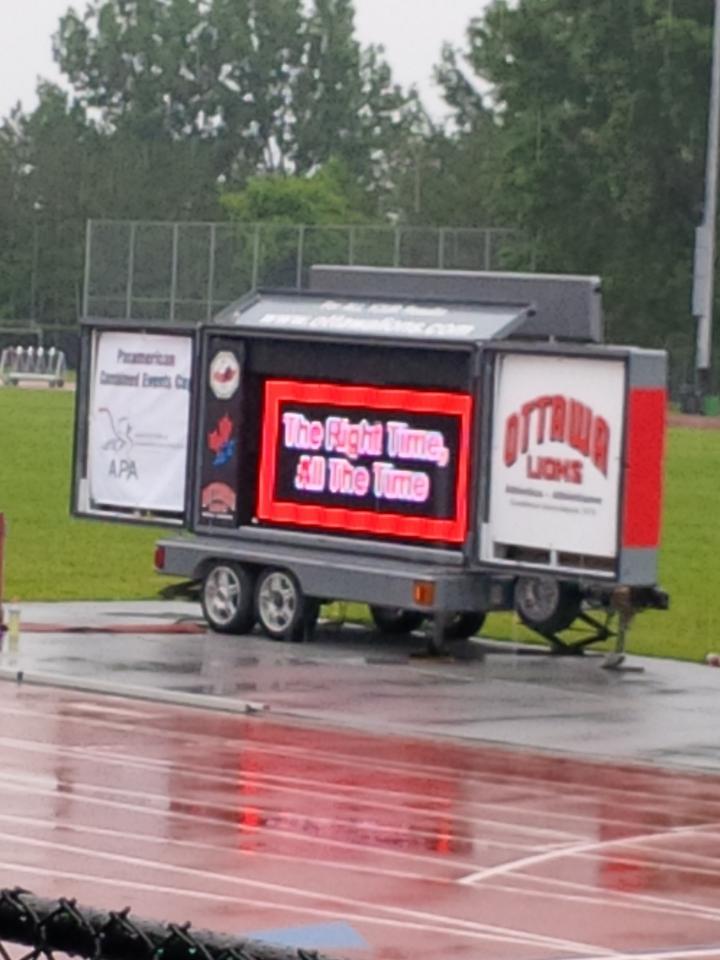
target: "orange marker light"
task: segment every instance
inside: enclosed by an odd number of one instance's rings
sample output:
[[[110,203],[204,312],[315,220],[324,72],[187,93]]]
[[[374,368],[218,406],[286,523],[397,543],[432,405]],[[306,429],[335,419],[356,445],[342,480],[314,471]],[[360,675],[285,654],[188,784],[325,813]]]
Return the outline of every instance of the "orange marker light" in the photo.
[[[420,606],[432,607],[435,600],[435,585],[433,582],[421,581],[415,581],[413,584],[413,597],[414,603]]]

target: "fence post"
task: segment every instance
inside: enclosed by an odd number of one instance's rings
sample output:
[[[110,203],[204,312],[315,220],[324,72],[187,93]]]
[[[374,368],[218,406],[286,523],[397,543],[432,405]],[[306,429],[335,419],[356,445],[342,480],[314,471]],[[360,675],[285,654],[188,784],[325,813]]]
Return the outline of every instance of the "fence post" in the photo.
[[[132,315],[132,300],[134,281],[135,240],[136,230],[136,222],[131,222],[129,231],[128,268],[128,273],[126,287],[126,319],[130,319]]]
[[[170,313],[170,321],[174,323],[177,291],[178,258],[179,225],[176,221],[172,227],[172,252],[171,275],[171,283],[169,307]]]
[[[82,305],[83,317],[87,318],[89,314],[89,303],[90,289],[91,267],[92,235],[93,221],[88,219],[86,226],[85,259],[84,279],[83,300],[83,307]]]
[[[5,518],[4,513],[0,512],[0,639],[4,629],[4,609],[3,605],[4,589],[4,562],[5,540]]]
[[[208,276],[208,286],[207,293],[208,301],[206,314],[208,322],[212,319],[213,312],[214,294],[215,264],[216,240],[216,229],[217,225],[214,222],[210,224],[209,249]]]
[[[440,228],[438,232],[438,269],[443,270],[445,269],[445,228]]]
[[[486,228],[484,238],[484,269],[488,272],[491,268],[491,231]]]
[[[394,241],[393,264],[394,267],[399,267],[400,263],[400,249],[401,237],[400,228],[396,226],[394,234]]]
[[[300,225],[298,229],[298,245],[297,252],[296,275],[296,289],[298,290],[302,289],[302,281],[303,265],[304,251],[305,225]]]
[[[258,286],[260,247],[260,225],[256,224],[253,242],[253,253],[252,276],[252,290],[256,290]]]
[[[38,278],[39,256],[39,231],[37,222],[33,220],[33,240],[30,293],[30,318],[31,322],[36,322],[37,304]]]
[[[353,267],[355,256],[355,227],[351,225],[349,229],[348,246],[348,265]]]

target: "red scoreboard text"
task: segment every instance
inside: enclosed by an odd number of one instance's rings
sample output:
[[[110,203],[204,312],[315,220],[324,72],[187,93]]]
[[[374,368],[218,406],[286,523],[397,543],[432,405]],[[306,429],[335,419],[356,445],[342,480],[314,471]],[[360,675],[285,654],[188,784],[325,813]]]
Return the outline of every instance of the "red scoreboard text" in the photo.
[[[468,394],[271,379],[265,383],[263,428],[258,489],[257,518],[271,523],[410,540],[463,543],[467,528],[467,497],[472,399]]]

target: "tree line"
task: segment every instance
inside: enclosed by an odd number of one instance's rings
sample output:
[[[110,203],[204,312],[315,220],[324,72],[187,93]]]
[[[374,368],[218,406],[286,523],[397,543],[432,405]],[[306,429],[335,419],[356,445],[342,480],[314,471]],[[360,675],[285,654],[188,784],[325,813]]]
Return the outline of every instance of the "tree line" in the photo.
[[[690,289],[694,229],[701,218],[712,37],[712,4],[702,0],[494,0],[469,22],[462,49],[444,48],[434,73],[449,111],[447,123],[429,117],[416,90],[397,85],[381,48],[362,46],[355,35],[353,0],[91,0],[83,15],[71,10],[61,18],[53,43],[64,85],[40,83],[35,110],[14,109],[0,125],[0,318],[37,315],[73,323],[78,311],[84,224],[87,218],[355,223],[515,228],[525,240],[507,251],[507,267],[602,275],[611,337],[653,345],[692,340]],[[29,281],[34,268],[41,267],[42,289]]]

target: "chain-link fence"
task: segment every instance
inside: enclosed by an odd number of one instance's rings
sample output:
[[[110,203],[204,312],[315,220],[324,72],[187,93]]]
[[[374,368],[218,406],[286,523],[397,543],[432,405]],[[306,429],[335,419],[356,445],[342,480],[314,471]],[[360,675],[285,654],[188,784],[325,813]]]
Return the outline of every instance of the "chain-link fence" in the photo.
[[[95,221],[74,221],[30,223],[0,255],[0,347],[43,345],[65,351],[71,368],[76,365],[77,323],[80,315],[183,322],[206,320],[256,286],[297,289],[305,286],[313,263],[462,270],[533,269],[527,236],[513,230],[498,228],[474,229],[368,225],[327,226],[227,223]],[[678,401],[695,378],[694,325],[689,317],[678,318],[677,333],[654,345],[669,351],[671,396]],[[715,349],[715,370],[720,363],[720,346]]]
[[[131,916],[128,908],[117,912],[103,912],[80,906],[73,900],[45,900],[19,889],[0,889],[0,956],[5,960],[35,960],[40,957],[53,960],[54,955],[80,957],[86,960],[330,960],[313,951],[284,948],[244,938],[222,936],[211,932],[191,929],[189,925],[162,924]],[[16,946],[29,948],[29,952],[17,951]]]
[[[6,224],[0,224],[0,325],[21,322],[40,324],[44,327],[75,326],[81,309],[86,228],[85,220],[47,220],[37,219],[12,228]]]
[[[393,267],[486,270],[503,268],[516,251],[519,235],[513,231],[493,228],[483,229],[429,228],[346,225],[321,226],[265,224],[191,223],[92,221],[88,225],[83,313],[88,316],[193,322],[210,318],[219,310],[257,286],[300,290],[307,285],[310,266],[317,263]]]

